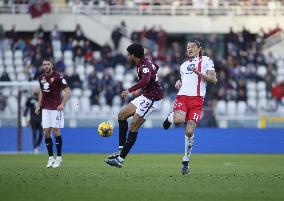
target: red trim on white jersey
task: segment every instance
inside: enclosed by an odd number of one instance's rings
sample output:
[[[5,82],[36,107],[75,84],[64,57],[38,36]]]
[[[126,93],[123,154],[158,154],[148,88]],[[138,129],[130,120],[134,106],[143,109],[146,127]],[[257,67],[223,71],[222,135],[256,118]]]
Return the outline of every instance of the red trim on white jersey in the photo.
[[[198,75],[197,91],[197,96],[200,96],[200,90],[201,76]],[[202,73],[201,72],[201,68],[202,56],[199,57],[198,68],[198,72]]]

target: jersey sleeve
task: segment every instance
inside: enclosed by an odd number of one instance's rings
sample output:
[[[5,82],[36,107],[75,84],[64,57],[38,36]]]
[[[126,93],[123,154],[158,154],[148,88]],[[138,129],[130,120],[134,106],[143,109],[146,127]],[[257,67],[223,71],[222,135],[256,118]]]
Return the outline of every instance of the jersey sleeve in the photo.
[[[214,64],[213,59],[212,61],[209,57],[205,57],[206,59],[205,58],[206,67],[206,71],[213,70],[215,71]]]
[[[183,68],[185,64],[186,66],[186,62],[183,63],[179,66],[180,78],[177,79],[182,79],[184,74]]]
[[[138,83],[128,89],[129,92],[131,92],[135,91],[139,89],[144,89],[142,88],[146,87],[150,80],[151,76],[151,72],[149,68],[145,65],[144,65],[140,68],[141,74],[141,78]]]
[[[61,88],[64,89],[68,87],[66,80],[61,74],[59,79],[60,81]]]

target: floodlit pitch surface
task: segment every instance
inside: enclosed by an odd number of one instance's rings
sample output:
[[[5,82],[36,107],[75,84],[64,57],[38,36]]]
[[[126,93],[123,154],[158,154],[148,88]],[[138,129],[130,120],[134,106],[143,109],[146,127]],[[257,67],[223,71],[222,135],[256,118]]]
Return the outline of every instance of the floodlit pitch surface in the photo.
[[[107,166],[104,162],[106,155],[98,154],[86,154],[82,155],[76,154],[72,154],[64,155],[64,161],[63,166],[59,169],[49,169],[45,168],[47,157],[44,153],[43,155],[0,155],[0,200],[5,201],[13,200],[18,201],[24,200],[31,201],[35,200],[44,201],[82,201],[86,200],[111,201],[171,201],[184,200],[233,201],[237,200],[244,201],[284,200],[284,155],[231,155],[227,154],[221,155],[205,155],[193,154],[191,164],[191,174],[184,176],[180,175],[181,160],[181,155],[130,154],[126,161],[123,168],[119,169],[114,167]]]

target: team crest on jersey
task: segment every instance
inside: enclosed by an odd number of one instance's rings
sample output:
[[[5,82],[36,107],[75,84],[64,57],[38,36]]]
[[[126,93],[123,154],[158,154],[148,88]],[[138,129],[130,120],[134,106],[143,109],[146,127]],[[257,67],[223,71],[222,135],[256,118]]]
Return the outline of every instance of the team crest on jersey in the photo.
[[[195,67],[195,64],[189,64],[191,65],[187,66],[187,71],[189,72],[185,74],[192,74],[193,72],[192,68]]]
[[[47,82],[46,81],[43,85],[43,91],[46,92],[50,92],[49,87],[49,83]]]
[[[47,81],[45,77],[44,76],[41,80],[41,83],[46,83]]]
[[[143,68],[142,72],[144,73],[148,73],[149,71],[149,69],[147,68]]]

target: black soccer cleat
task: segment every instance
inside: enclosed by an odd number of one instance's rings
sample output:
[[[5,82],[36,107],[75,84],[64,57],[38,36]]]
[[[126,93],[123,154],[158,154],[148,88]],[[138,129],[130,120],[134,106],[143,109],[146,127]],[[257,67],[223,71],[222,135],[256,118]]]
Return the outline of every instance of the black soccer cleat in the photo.
[[[163,128],[166,130],[170,128],[171,124],[168,120],[168,116],[164,121],[163,124]]]
[[[115,158],[113,159],[106,159],[105,162],[107,164],[111,166],[112,166],[116,167],[121,168],[123,164],[123,162],[121,162],[117,159],[119,158]]]
[[[109,159],[114,159],[118,157],[120,155],[121,151],[122,150],[119,150],[113,153],[106,157]]]
[[[189,172],[189,161],[183,161],[182,163],[181,174],[183,175],[187,175]]]

